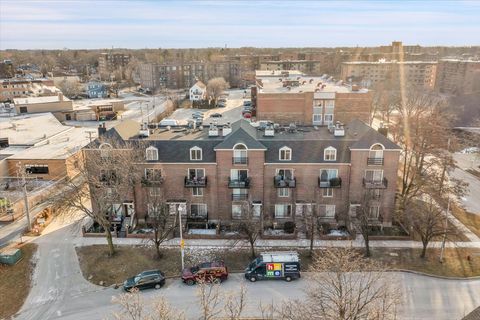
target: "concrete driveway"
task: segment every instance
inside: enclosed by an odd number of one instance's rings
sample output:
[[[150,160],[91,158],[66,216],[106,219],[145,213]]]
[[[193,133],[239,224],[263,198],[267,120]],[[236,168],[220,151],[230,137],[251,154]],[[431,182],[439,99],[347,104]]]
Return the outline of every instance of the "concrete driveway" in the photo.
[[[121,293],[121,289],[105,288],[94,285],[85,280],[81,273],[73,243],[75,238],[79,235],[79,223],[75,223],[73,219],[57,220],[49,225],[44,236],[37,238],[35,242],[39,245],[32,289],[17,318],[22,319],[106,319],[118,307],[111,303],[112,297]],[[406,273],[392,273],[392,280],[397,278],[399,288],[404,294],[405,301],[399,309],[400,315],[399,319],[433,319],[437,320],[458,319],[480,305],[480,280],[445,280]],[[221,285],[223,290],[237,290],[242,282],[246,285],[248,292],[248,304],[246,315],[254,316],[259,314],[259,303],[279,302],[289,298],[302,298],[304,288],[308,282],[308,273],[302,279],[289,283],[282,281],[268,281],[253,283],[247,282],[241,274],[232,274],[226,282]],[[180,280],[169,280],[164,288],[157,290],[148,290],[141,293],[147,298],[154,298],[163,294],[174,307],[184,310],[191,319],[197,315],[195,289],[182,284]]]
[[[467,172],[466,170],[474,168],[478,171],[480,171],[480,156],[477,154],[465,154],[455,153],[453,155],[458,167],[452,172],[451,171],[450,176],[460,180],[468,183],[467,192],[466,196],[460,199],[463,205],[467,211],[480,215],[480,179],[473,175]]]

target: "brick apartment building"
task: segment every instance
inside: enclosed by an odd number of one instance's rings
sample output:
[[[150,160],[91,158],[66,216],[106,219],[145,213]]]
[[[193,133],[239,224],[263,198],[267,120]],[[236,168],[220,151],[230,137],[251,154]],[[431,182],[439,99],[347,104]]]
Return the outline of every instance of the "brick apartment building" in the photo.
[[[114,53],[108,52],[110,53],[102,53],[98,59],[98,68],[100,75],[108,75],[112,72],[118,69],[122,70],[122,69],[126,67],[130,61],[130,55],[122,53]]]
[[[183,128],[165,129],[152,129],[145,139],[139,137],[140,125],[132,121],[125,121],[102,135],[126,141],[143,141],[145,160],[138,164],[145,176],[132,193],[115,205],[118,209],[123,206],[134,207],[137,219],[144,222],[149,212],[148,194],[161,194],[169,206],[171,215],[177,215],[179,210],[186,215],[184,221],[187,228],[222,228],[245,218],[245,207],[251,206],[254,218],[258,218],[265,229],[282,228],[286,221],[293,221],[300,229],[306,212],[313,209],[318,213],[319,221],[334,226],[347,226],[355,216],[365,194],[370,191],[375,198],[369,205],[372,225],[391,226],[400,148],[385,137],[359,120],[354,120],[345,126],[330,130],[325,127],[289,127],[257,129],[244,119],[231,124],[192,129]],[[87,154],[93,149],[86,149]]]
[[[55,88],[52,80],[44,78],[40,79],[14,78],[4,79],[0,80],[0,101],[13,101],[14,98],[17,98],[31,96],[37,96],[39,95],[56,93],[57,89]]]
[[[438,63],[436,82],[435,86],[435,90],[441,93],[458,94],[465,94],[480,93],[480,61],[463,60],[453,59],[441,59]]]
[[[338,121],[346,123],[354,119],[359,119],[367,123],[370,121],[372,94],[369,90],[332,81],[330,76],[314,77],[308,76],[298,71],[257,71],[256,84],[252,91],[252,103],[257,120],[268,120],[282,124],[294,123],[304,125],[332,125]]]
[[[309,75],[321,75],[322,71],[322,66],[320,61],[310,60],[282,60],[278,61],[272,61],[262,62],[260,66],[260,70],[297,70]]]
[[[344,81],[349,81],[361,83],[369,87],[389,80],[396,81],[402,81],[407,85],[421,87],[428,89],[434,89],[437,66],[437,62],[417,61],[407,61],[403,62],[395,61],[382,61],[374,62],[363,61],[349,62],[343,62],[341,68],[341,79]]]

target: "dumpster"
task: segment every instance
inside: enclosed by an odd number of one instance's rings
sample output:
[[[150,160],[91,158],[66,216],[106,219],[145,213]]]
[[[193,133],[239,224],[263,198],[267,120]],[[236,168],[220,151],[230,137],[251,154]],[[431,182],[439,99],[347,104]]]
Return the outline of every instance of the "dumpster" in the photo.
[[[0,263],[11,265],[15,264],[21,259],[22,255],[21,250],[20,250],[16,248],[7,248],[9,249],[2,250],[0,253]]]

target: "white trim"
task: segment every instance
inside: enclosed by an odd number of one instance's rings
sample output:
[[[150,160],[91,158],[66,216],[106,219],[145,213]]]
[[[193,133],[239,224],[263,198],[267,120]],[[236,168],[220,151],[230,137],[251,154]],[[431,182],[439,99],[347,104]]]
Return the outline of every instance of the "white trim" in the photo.
[[[375,143],[371,145],[369,150],[372,150],[372,147],[376,145],[377,145],[381,146],[383,150],[385,150],[385,146],[383,144],[379,143]]]
[[[214,151],[231,151],[235,149],[231,148],[233,149],[220,149],[214,148]],[[256,151],[265,151],[268,149],[266,148],[264,149],[245,149],[243,150]]]
[[[289,166],[296,165],[334,165],[351,166],[351,163],[347,163],[327,162],[318,162],[316,163],[288,163]],[[279,163],[264,163],[264,166],[270,166],[274,165],[283,166],[286,164],[282,162],[277,162]],[[283,168],[282,166],[281,168]]]
[[[386,152],[384,151],[393,151],[400,152],[404,149],[385,149],[382,151]],[[372,149],[353,149],[349,148],[349,150],[354,151],[369,151]]]
[[[203,158],[203,152],[202,148],[201,148],[197,146],[194,146],[189,149],[189,153],[190,161],[201,161]],[[192,159],[192,151],[200,151],[200,158],[198,159]]]
[[[153,146],[149,146],[149,147],[145,149],[145,157],[146,161],[158,161],[159,157],[158,148],[157,148]],[[152,151],[154,152],[153,155],[152,159],[149,159],[148,156],[149,152],[153,152]]]
[[[242,145],[246,148],[242,149],[236,149],[239,150],[248,150],[247,146],[243,143],[237,143],[233,146],[232,150],[235,150],[238,145]]]
[[[332,162],[336,161],[337,157],[337,149],[332,146],[328,146],[330,147],[325,148],[323,154],[323,160],[325,161]],[[326,160],[326,152],[328,151],[334,151],[334,159],[332,160]]]
[[[292,149],[287,146],[282,146],[284,147],[279,148],[278,155],[279,161],[291,161],[292,159]],[[289,152],[289,159],[282,159],[281,156],[282,151],[286,151],[288,150]]]

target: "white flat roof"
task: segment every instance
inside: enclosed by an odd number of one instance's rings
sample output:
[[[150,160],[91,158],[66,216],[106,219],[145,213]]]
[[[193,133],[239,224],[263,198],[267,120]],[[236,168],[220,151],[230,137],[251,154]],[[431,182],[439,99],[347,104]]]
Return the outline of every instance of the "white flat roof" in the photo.
[[[54,137],[47,139],[43,142],[37,145],[16,153],[9,157],[8,159],[19,160],[28,160],[43,159],[47,160],[58,159],[66,159],[79,151],[90,142],[89,132],[92,132],[91,136],[94,140],[97,136],[97,131],[91,128],[85,128],[65,127],[69,129]]]
[[[60,100],[57,94],[52,96],[36,97],[18,98],[14,98],[14,104],[35,104],[46,103],[59,102]],[[71,101],[67,97],[63,97],[63,101]]]
[[[18,116],[7,118],[0,118],[0,138],[8,138],[10,145],[32,145],[62,132],[70,128],[63,125],[50,113],[41,113],[37,114],[30,114],[22,116]]]

